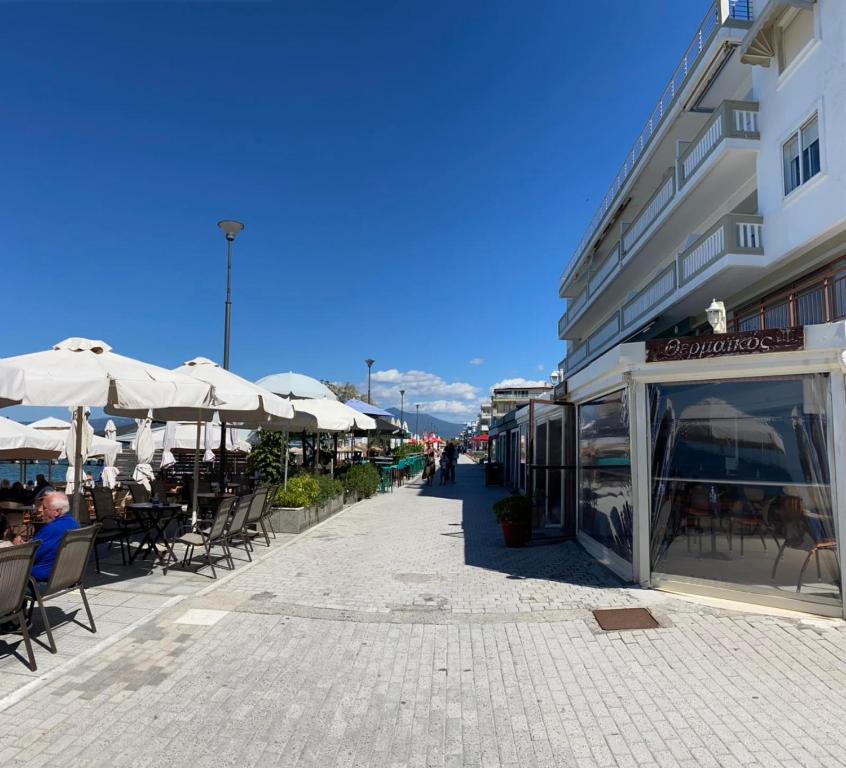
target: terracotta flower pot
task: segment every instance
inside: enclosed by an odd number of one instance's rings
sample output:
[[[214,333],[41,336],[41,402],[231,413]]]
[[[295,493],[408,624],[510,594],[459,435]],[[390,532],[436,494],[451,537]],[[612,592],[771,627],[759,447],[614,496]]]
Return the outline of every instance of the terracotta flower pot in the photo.
[[[521,547],[525,545],[527,541],[526,532],[526,527],[522,522],[502,521],[500,524],[502,529],[505,545],[507,547]]]

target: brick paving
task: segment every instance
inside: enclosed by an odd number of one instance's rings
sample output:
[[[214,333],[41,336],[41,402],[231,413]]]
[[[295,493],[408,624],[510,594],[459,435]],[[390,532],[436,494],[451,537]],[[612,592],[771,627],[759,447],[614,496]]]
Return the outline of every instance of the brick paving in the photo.
[[[624,586],[572,543],[505,550],[489,509],[499,492],[483,488],[480,468],[461,464],[455,487],[422,489],[413,484],[351,508],[212,589],[162,611],[92,657],[74,665],[0,712],[0,765],[127,766],[473,766],[806,766],[846,766],[846,631],[842,621],[812,621],[722,610]],[[647,605],[662,625],[658,630],[601,633],[591,614],[591,607]]]

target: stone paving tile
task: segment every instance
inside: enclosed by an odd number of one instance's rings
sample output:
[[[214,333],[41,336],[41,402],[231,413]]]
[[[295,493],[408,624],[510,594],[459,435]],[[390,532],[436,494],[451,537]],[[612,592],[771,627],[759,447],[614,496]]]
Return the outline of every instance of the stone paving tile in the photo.
[[[624,587],[573,544],[504,550],[489,509],[498,492],[483,488],[478,468],[461,465],[457,484],[444,490],[407,487],[355,506],[202,596],[189,597],[0,712],[0,764],[92,766],[464,766],[468,768],[554,766],[846,766],[846,631],[841,621],[814,623],[765,615],[730,612]],[[588,611],[599,605],[649,605],[663,626],[651,631],[601,633]],[[207,625],[178,623],[190,608],[222,612],[220,620]],[[146,608],[120,603],[112,612]]]

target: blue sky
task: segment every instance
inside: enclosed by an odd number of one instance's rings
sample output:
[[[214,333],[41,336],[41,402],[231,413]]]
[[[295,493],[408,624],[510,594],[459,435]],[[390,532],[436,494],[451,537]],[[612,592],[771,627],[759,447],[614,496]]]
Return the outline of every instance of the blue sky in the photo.
[[[43,349],[68,336],[103,338],[119,352],[172,368],[196,355],[221,359],[226,245],[216,220],[236,217],[247,225],[235,245],[231,368],[250,379],[292,369],[321,378],[366,383],[365,357],[374,357],[374,395],[384,406],[398,404],[397,389],[432,413],[459,421],[470,418],[492,383],[516,377],[545,379],[564,352],[555,327],[564,306],[557,296],[557,278],[707,8],[707,0],[595,0],[585,2],[260,2],[5,3],[0,63],[3,70],[3,180],[3,356]]]

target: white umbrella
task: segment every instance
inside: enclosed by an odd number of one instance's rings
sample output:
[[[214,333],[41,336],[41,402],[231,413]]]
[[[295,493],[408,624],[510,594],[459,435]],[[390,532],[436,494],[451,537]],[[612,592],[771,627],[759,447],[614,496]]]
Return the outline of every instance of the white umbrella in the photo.
[[[119,453],[122,449],[121,444],[112,438],[99,436],[92,433],[89,449],[88,457],[104,456],[110,452]],[[59,432],[65,435],[72,425],[71,421],[66,421],[53,417],[47,417],[27,425],[34,429]],[[115,425],[110,421],[113,429]],[[116,435],[116,429],[113,434]],[[64,455],[58,458],[64,458]]]
[[[84,463],[90,455],[90,447],[94,434],[93,429],[88,421],[89,412],[84,409],[78,408],[72,411],[72,422],[65,434],[64,449],[65,456],[68,461],[68,467],[66,475],[66,493],[74,493],[77,482],[81,482],[81,473]]]
[[[62,452],[64,445],[61,436],[45,433],[0,416],[0,459],[9,460],[20,460],[57,459]]]
[[[168,421],[164,431],[162,443],[162,451],[160,463],[160,470],[175,464],[176,460],[172,450],[175,445],[177,422],[173,421]]]
[[[337,396],[325,385],[317,379],[299,373],[290,372],[269,375],[264,377],[257,382],[258,385],[284,398],[298,398],[323,399],[337,401]]]
[[[151,481],[156,477],[151,465],[154,453],[154,449],[151,428],[152,418],[138,419],[138,430],[135,441],[136,466],[133,472],[133,478],[144,486],[147,490],[151,490]]]
[[[77,446],[81,447],[82,409],[86,406],[117,410],[202,406],[214,401],[213,389],[209,385],[162,368],[116,354],[104,341],[70,337],[46,351],[0,359],[0,406],[17,405],[76,407],[80,417],[77,421],[78,432]],[[74,510],[77,515],[80,507],[79,483],[81,464],[75,460],[77,471],[75,477]]]
[[[212,463],[215,459],[212,440],[212,424],[206,421],[205,426],[204,449],[203,460],[204,463]]]
[[[114,466],[117,454],[121,450],[120,445],[115,439],[117,435],[117,431],[113,421],[109,419],[106,425],[104,433],[107,440],[116,444],[118,449],[110,449],[104,452],[104,466],[101,473],[101,481],[103,486],[112,489],[117,486],[118,469]]]

